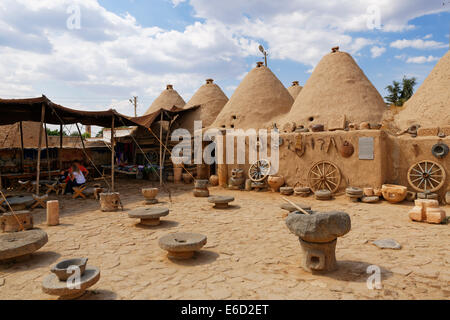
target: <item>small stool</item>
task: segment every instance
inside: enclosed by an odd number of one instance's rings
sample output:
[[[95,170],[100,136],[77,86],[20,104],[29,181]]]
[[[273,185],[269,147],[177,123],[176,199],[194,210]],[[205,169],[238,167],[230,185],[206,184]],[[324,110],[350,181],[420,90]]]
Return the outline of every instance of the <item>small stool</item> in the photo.
[[[77,187],[73,187],[74,192],[73,199],[75,199],[79,197],[83,197],[81,198],[86,199],[86,195],[83,192],[86,190],[87,186],[85,185],[84,185]]]
[[[33,195],[32,196],[35,201],[36,201],[31,207],[31,209],[34,209],[39,206],[45,209],[46,207],[46,201],[47,201],[49,197],[48,194],[44,194],[43,196]]]
[[[29,180],[26,181],[18,180],[19,187],[19,191],[25,190],[24,191],[30,192],[32,189],[31,181]]]
[[[45,185],[47,188],[46,194],[50,194],[51,192],[55,192],[55,194],[58,194],[58,182],[55,181],[53,184],[45,184]]]

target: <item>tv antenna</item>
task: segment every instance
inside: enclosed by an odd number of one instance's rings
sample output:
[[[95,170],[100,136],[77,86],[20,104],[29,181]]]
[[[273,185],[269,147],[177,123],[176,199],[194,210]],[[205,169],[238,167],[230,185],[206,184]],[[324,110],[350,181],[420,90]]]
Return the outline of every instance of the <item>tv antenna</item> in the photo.
[[[267,66],[267,53],[262,45],[259,45],[259,48],[260,52],[264,54],[265,64],[266,68]]]

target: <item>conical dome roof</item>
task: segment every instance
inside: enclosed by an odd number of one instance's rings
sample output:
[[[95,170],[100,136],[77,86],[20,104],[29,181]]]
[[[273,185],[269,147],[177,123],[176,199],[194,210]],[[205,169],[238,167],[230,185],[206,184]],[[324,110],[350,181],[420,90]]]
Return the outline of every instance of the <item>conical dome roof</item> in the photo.
[[[414,124],[418,124],[424,127],[429,127],[450,126],[450,50],[439,61],[414,95],[405,103],[404,108],[397,116],[395,121],[400,128],[405,129]]]
[[[216,128],[239,128],[243,129],[256,128],[265,128],[276,117],[289,111],[294,100],[287,90],[277,77],[273,74],[271,70],[260,63],[258,63],[256,68],[253,69],[247,74],[217,117],[212,126]]]
[[[174,106],[181,108],[183,108],[186,104],[182,97],[178,93],[177,91],[173,89],[173,86],[169,84],[166,88],[160,95],[158,98],[156,98],[144,115],[152,113],[162,109],[170,110]]]
[[[296,99],[299,93],[300,93],[303,88],[303,87],[299,85],[299,81],[293,81],[291,86],[287,89],[289,93],[290,93],[294,100]]]
[[[322,124],[326,126],[329,122],[343,117],[344,115],[349,123],[359,123],[364,121],[376,123],[381,123],[382,117],[386,107],[382,97],[365,75],[351,56],[347,53],[336,50],[331,53],[324,56],[314,70],[310,77],[297,97],[289,113],[281,121],[283,123],[294,121],[297,125],[303,125],[306,127],[312,124]]]
[[[185,110],[195,106],[200,106],[200,107],[184,114],[182,116],[179,122],[179,127],[186,129],[192,132],[194,127],[194,121],[201,120],[203,128],[211,125],[225,105],[228,101],[228,98],[218,85],[213,82],[213,79],[207,79],[205,84],[201,86],[184,107]]]

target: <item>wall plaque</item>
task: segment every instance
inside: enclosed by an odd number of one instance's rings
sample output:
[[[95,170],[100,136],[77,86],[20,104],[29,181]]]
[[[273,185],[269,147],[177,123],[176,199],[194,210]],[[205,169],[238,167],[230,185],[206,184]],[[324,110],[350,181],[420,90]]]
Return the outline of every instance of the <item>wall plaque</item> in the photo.
[[[362,160],[373,160],[374,158],[374,138],[372,137],[363,137],[359,138],[359,159]]]

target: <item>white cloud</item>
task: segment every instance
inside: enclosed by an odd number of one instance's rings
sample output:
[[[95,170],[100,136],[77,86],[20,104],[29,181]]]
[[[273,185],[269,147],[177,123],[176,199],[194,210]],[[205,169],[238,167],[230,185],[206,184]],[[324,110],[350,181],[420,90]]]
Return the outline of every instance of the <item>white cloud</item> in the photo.
[[[424,36],[423,39],[429,39],[433,37],[433,35],[432,34],[428,34]]]
[[[45,93],[52,99],[52,93],[62,97],[69,95],[72,100],[66,100],[86,108],[99,109],[103,103],[98,103],[99,96],[118,100],[114,103],[123,111],[127,110],[126,98],[132,94],[144,95],[149,102],[163,90],[166,83],[173,83],[177,91],[185,98],[202,84],[205,78],[212,77],[220,84],[224,79],[238,81],[254,64],[248,65],[246,58],[251,57],[256,61],[262,58],[257,48],[260,42],[267,44],[270,59],[283,59],[302,63],[312,70],[321,57],[336,45],[354,55],[359,55],[364,48],[371,46],[372,57],[381,55],[385,49],[375,45],[371,31],[367,29],[367,9],[373,0],[353,1],[349,0],[333,1],[282,0],[275,2],[271,0],[231,0],[225,1],[193,0],[189,2],[200,21],[190,24],[183,30],[168,30],[159,26],[142,27],[131,14],[119,15],[105,9],[95,0],[0,0],[0,96],[30,96]],[[428,1],[414,0],[381,0],[376,4],[380,7],[382,32],[406,30],[415,27],[407,23],[413,18],[444,10]],[[70,30],[66,28],[67,7],[75,2],[81,6],[81,30]],[[139,112],[144,112],[149,103],[141,102]],[[171,0],[174,7],[188,0]],[[359,36],[355,37],[352,32],[358,32]],[[231,88],[235,83],[226,83]]]
[[[375,46],[373,47],[372,47],[370,51],[371,51],[371,54],[372,58],[376,58],[380,56],[385,52],[386,52],[386,48],[385,47],[381,47]]]
[[[407,58],[406,62],[409,63],[422,64],[424,63],[438,61],[439,59],[440,58],[436,57],[429,55],[431,56],[425,57],[427,56],[421,56],[411,57]]]
[[[390,46],[394,48],[401,49],[409,48],[420,49],[439,49],[446,48],[447,44],[440,42],[435,41],[433,40],[429,40],[415,39],[411,40],[407,39],[403,39],[401,40],[397,40],[393,42],[391,42]]]

